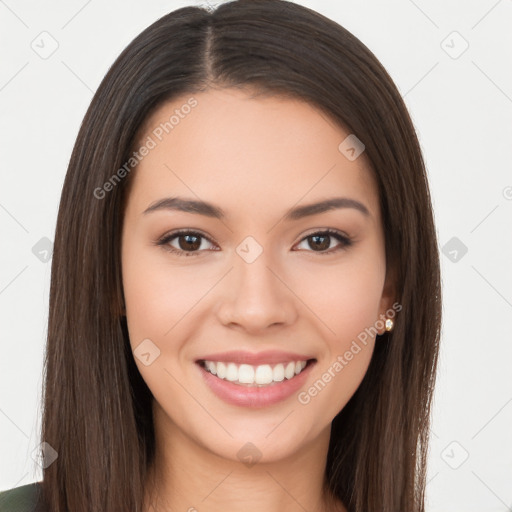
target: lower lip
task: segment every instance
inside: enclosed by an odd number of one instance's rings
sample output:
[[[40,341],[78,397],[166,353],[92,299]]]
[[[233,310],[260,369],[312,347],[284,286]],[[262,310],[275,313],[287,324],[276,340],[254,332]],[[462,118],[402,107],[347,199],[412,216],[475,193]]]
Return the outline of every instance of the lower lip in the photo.
[[[304,384],[310,372],[316,361],[309,363],[300,374],[296,375],[291,379],[286,379],[280,382],[270,385],[262,387],[250,387],[238,385],[213,375],[200,365],[198,364],[204,379],[212,391],[222,400],[230,404],[245,407],[259,408],[272,405],[282,401],[288,398],[299,390]]]

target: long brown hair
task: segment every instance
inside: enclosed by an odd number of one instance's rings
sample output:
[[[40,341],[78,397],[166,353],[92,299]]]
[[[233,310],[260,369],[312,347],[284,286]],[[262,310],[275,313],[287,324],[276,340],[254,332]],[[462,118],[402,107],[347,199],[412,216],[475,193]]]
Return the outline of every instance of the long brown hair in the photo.
[[[400,94],[386,71],[369,49],[339,24],[305,7],[281,0],[239,0],[221,5],[214,11],[193,7],[181,8],[159,19],[132,41],[113,64],[96,92],[78,134],[63,187],[56,228],[51,280],[49,321],[43,388],[43,415],[41,439],[58,452],[58,459],[43,470],[41,505],[50,512],[141,512],[145,480],[155,452],[150,392],[135,365],[124,318],[120,255],[120,239],[127,188],[133,172],[113,181],[112,177],[129,159],[142,123],[160,104],[182,94],[203,91],[211,87],[250,87],[264,94],[287,96],[310,102],[362,141],[379,190],[388,269],[395,277],[397,300],[402,306],[393,331],[379,337],[368,371],[353,397],[333,421],[326,470],[329,492],[341,499],[350,512],[423,512],[431,402],[437,364],[441,317],[440,272],[435,228],[425,168],[415,130]]]

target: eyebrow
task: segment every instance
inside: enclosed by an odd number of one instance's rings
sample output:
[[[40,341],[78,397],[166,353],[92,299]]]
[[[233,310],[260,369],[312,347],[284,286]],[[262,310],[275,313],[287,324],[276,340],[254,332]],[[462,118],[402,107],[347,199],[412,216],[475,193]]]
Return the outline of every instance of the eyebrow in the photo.
[[[203,215],[221,220],[226,218],[225,212],[219,207],[207,202],[199,200],[188,199],[180,197],[167,197],[154,202],[142,213],[145,214],[162,210],[172,210]],[[337,209],[346,208],[350,208],[355,209],[366,216],[371,216],[368,208],[362,203],[354,199],[343,197],[336,197],[290,209],[284,216],[282,220],[289,221],[295,221],[310,216]]]

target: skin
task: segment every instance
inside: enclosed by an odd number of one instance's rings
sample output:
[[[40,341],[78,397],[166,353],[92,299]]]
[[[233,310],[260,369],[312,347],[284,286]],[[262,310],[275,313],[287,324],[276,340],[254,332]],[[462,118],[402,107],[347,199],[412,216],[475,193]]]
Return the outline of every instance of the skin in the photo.
[[[341,503],[330,503],[323,488],[331,421],[354,394],[367,370],[376,340],[371,336],[358,354],[305,406],[297,401],[297,393],[276,405],[255,409],[228,404],[216,396],[203,381],[195,360],[207,354],[236,349],[254,353],[274,348],[312,355],[318,360],[302,390],[308,390],[366,328],[374,325],[393,304],[393,290],[386,272],[384,237],[377,188],[364,154],[351,162],[337,148],[349,133],[306,102],[276,97],[252,97],[248,90],[218,89],[195,94],[198,105],[146,155],[135,170],[124,215],[122,243],[122,270],[127,320],[132,350],[147,338],[160,350],[160,355],[147,367],[135,356],[136,365],[155,398],[153,407],[157,456],[146,487],[154,505],[144,510],[215,511],[236,510],[268,512],[346,510]],[[223,221],[198,214],[168,210],[143,213],[154,201],[173,196],[205,200],[222,208],[228,216]],[[369,216],[353,208],[335,209],[294,221],[281,220],[290,208],[336,196],[356,199],[367,207]],[[173,254],[155,243],[164,235],[179,228],[202,231],[199,250],[189,256]],[[162,106],[146,121],[140,142],[192,96],[186,95]],[[254,262],[248,264],[235,250],[246,237],[251,235],[264,250]],[[307,237],[328,227],[349,236],[354,243],[348,247],[331,235],[320,249]],[[236,454],[248,441],[257,447],[262,457],[254,466],[245,466]],[[167,243],[180,250],[180,236]]]

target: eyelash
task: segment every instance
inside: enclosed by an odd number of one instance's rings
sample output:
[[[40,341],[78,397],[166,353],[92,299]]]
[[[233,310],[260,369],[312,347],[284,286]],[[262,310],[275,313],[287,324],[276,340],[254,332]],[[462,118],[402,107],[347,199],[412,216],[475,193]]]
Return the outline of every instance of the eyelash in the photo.
[[[203,252],[202,250],[188,251],[179,250],[169,245],[170,241],[182,235],[190,235],[206,239],[208,241],[213,244],[214,242],[203,234],[196,231],[183,229],[166,234],[156,242],[156,246],[162,246],[163,249],[179,256],[196,256]],[[306,236],[300,240],[299,244],[310,237],[321,235],[322,236],[329,235],[341,242],[341,245],[333,249],[330,249],[326,251],[315,251],[311,250],[305,252],[312,252],[321,255],[331,254],[347,248],[352,245],[353,240],[347,236],[336,230],[330,229],[314,232]]]

